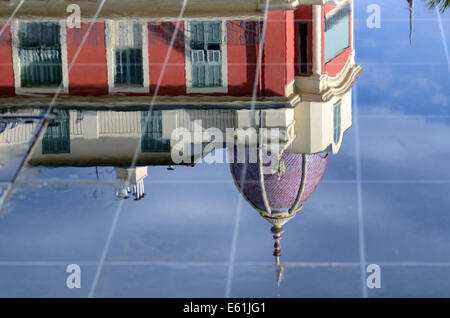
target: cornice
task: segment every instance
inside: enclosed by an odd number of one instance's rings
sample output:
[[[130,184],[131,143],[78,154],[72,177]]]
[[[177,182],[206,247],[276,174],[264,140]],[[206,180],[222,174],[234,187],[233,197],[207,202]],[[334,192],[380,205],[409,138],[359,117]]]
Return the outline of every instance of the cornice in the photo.
[[[306,77],[296,77],[296,90],[302,101],[328,102],[333,96],[341,96],[348,92],[352,87],[357,77],[362,73],[363,69],[360,65],[355,64],[353,61],[353,53],[348,59],[342,71],[335,77],[331,77],[327,75],[323,75]]]

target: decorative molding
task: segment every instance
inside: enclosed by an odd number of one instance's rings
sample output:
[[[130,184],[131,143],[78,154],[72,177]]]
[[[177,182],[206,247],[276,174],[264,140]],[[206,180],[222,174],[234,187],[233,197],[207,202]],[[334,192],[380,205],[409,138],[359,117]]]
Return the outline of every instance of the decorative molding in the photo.
[[[333,0],[216,0],[212,1],[200,0],[189,0],[185,9],[184,17],[223,17],[228,16],[232,17],[254,15],[263,16],[265,7],[266,1],[270,1],[269,6],[269,10],[292,10],[301,5],[325,5]],[[141,18],[169,18],[178,17],[183,2],[179,0],[153,0],[149,1],[135,0],[108,0],[101,11],[98,18],[102,19],[126,17]],[[22,7],[17,13],[17,17],[22,18],[42,18],[40,17],[67,18],[66,13],[67,1],[59,0],[49,0],[45,1],[39,0],[26,0],[27,4]],[[84,16],[93,16],[98,8],[100,1],[77,1]],[[7,3],[0,6],[0,19],[8,19],[11,13],[11,8],[15,7],[19,4],[20,0],[9,0]]]
[[[285,96],[287,97],[291,97],[295,92],[295,78],[294,80],[285,86]]]
[[[153,96],[81,96],[61,95],[57,101],[57,107],[70,107],[70,105],[76,105],[82,107],[93,107],[118,108],[141,107],[146,110],[152,102]],[[253,102],[251,97],[221,96],[158,96],[155,101],[155,107],[160,106],[176,107],[182,105],[185,107],[206,107],[241,108],[250,108]],[[2,98],[2,104],[6,106],[36,106],[47,105],[52,100],[52,96],[43,95],[30,93],[29,96],[19,96]],[[276,108],[289,107],[294,107],[301,101],[299,96],[296,93],[292,98],[280,97],[267,97],[257,98],[255,102],[258,107]]]
[[[354,64],[353,52],[351,56],[348,59],[342,71],[335,77],[330,77],[327,75],[315,75],[308,77],[296,77],[296,92],[300,95],[302,100],[309,101],[314,101],[325,102],[330,100],[334,96],[342,96],[351,89],[357,77],[362,73],[363,69],[361,66]]]
[[[332,0],[215,0],[211,1],[201,0],[188,0],[185,10],[185,17],[202,17],[212,16],[219,17],[258,14],[264,14],[266,1],[269,1],[269,10],[291,10],[300,5],[324,5]],[[178,17],[183,2],[179,0],[151,0],[146,1],[138,0],[107,0],[99,15],[100,19],[119,17]],[[19,18],[45,17],[43,16],[52,17],[66,18],[66,11],[67,1],[59,0],[26,0],[27,4],[20,9],[17,14]],[[93,16],[98,8],[100,0],[93,1],[77,1],[84,16]],[[11,13],[11,8],[15,7],[19,4],[20,0],[9,0],[7,4],[0,6],[0,18],[8,18]]]

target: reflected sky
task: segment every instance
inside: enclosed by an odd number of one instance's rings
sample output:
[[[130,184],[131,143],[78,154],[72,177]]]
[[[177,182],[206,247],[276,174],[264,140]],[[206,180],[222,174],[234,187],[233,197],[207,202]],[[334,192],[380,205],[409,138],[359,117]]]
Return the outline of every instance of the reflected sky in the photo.
[[[449,206],[450,174],[447,163],[450,152],[450,96],[449,92],[450,66],[443,41],[450,43],[450,21],[448,12],[442,16],[443,36],[434,10],[428,10],[422,2],[416,2],[413,45],[409,44],[409,22],[406,2],[380,1],[382,29],[366,28],[367,7],[372,1],[361,0],[355,3],[355,40],[356,62],[365,69],[353,87],[353,125],[345,134],[338,155],[330,154],[323,179],[297,216],[285,225],[282,244],[283,280],[277,283],[279,267],[274,265],[271,227],[240,194],[233,181],[228,164],[200,162],[193,167],[175,165],[173,172],[167,169],[168,165],[148,165],[144,183],[146,196],[140,200],[120,200],[117,196],[118,177],[113,164],[73,166],[27,163],[20,171],[14,183],[10,183],[28,148],[17,146],[0,171],[0,297],[87,297],[364,297],[450,297],[450,286],[446,278],[450,267]],[[370,291],[361,280],[361,262],[364,266],[375,262],[382,267],[382,289]],[[66,266],[73,263],[80,264],[83,272],[82,288],[71,290],[65,286]],[[225,152],[221,148],[209,156]]]
[[[364,116],[400,116],[404,115],[449,116],[449,102],[447,81],[450,73],[449,58],[443,43],[443,38],[448,44],[450,40],[448,16],[444,15],[441,20],[444,34],[441,34],[435,11],[429,9],[420,1],[416,3],[414,25],[414,39],[411,47],[408,40],[409,24],[404,21],[408,15],[407,6],[393,2],[381,1],[382,22],[380,29],[368,29],[365,25],[366,9],[370,2],[362,0],[355,8],[355,36],[358,40],[354,43],[358,57],[358,61],[364,67],[365,72],[358,82],[358,87],[360,114]]]

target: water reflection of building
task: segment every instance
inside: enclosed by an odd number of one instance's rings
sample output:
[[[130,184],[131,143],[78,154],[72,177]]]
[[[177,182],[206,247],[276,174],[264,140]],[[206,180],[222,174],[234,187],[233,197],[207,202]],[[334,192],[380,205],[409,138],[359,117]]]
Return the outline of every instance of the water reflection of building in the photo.
[[[204,133],[213,127],[225,136],[231,132],[236,135],[229,139],[233,142],[230,146],[224,137],[222,144],[215,144],[216,148],[237,147],[244,147],[247,158],[252,148],[258,153],[258,158],[254,164],[247,159],[242,163],[237,160],[238,150],[233,151],[235,157],[230,167],[232,176],[238,189],[247,201],[268,221],[273,225],[276,250],[274,254],[277,258],[281,255],[280,242],[283,225],[297,214],[318,185],[325,171],[328,159],[328,151],[335,148],[337,152],[342,142],[332,138],[325,144],[312,145],[317,139],[298,130],[299,125],[296,121],[297,108],[259,109],[254,111],[247,109],[174,109],[156,110],[151,112],[141,111],[86,110],[68,108],[57,108],[53,110],[54,119],[50,120],[28,158],[28,163],[32,165],[57,166],[114,166],[118,182],[115,193],[118,198],[125,199],[133,196],[137,201],[145,196],[144,181],[148,174],[148,166],[186,164],[198,161],[208,154],[203,147],[197,148],[194,144],[205,145],[212,142],[211,135]],[[6,149],[18,142],[29,140],[34,132],[30,127],[24,130],[25,125],[8,123],[0,134],[0,148]],[[174,162],[172,153],[179,144],[173,133],[182,128],[199,138],[182,145],[192,150],[190,162]],[[331,126],[323,129],[332,131],[340,128],[337,135],[342,136],[346,127],[342,125],[335,125],[334,119]],[[22,113],[40,115],[45,109],[21,109]],[[276,139],[261,139],[261,134],[271,135],[271,128],[277,131]],[[248,132],[249,139],[240,139],[236,132],[241,131]],[[263,157],[268,152],[272,152],[271,161],[259,156],[259,151]],[[311,153],[308,149],[316,148],[319,153]],[[274,150],[270,147],[274,144],[280,148]],[[324,121],[323,126],[331,124]]]
[[[314,133],[304,134],[302,124],[296,121],[296,115],[300,108],[261,109],[253,111],[246,109],[177,109],[155,110],[151,112],[141,111],[84,110],[69,108],[58,108],[53,110],[54,119],[50,120],[42,136],[41,141],[36,144],[30,159],[31,164],[56,164],[80,166],[93,165],[126,165],[133,161],[134,154],[137,153],[136,164],[155,165],[172,165],[178,162],[173,162],[171,153],[178,142],[173,133],[178,130],[185,129],[194,137],[192,143],[206,144],[213,141],[212,137],[205,132],[211,128],[216,128],[224,135],[223,146],[225,148],[227,128],[235,134],[238,129],[256,128],[253,132],[257,134],[260,128],[266,129],[269,136],[272,129],[279,131],[278,143],[284,145],[283,148],[292,153],[317,153],[332,149],[338,150],[342,142],[342,137],[348,127],[341,122],[351,122],[351,118],[339,117],[318,125],[325,131],[331,131],[325,142]],[[26,126],[4,122],[4,130],[0,134],[0,147],[6,147],[15,143],[28,141],[33,134],[36,125]],[[192,147],[192,156],[189,164],[203,158],[203,148]],[[44,108],[22,109],[25,113],[38,115],[44,112]],[[229,138],[238,143],[238,138]],[[332,135],[341,136],[335,140]],[[259,140],[257,136],[250,140]],[[194,149],[201,149],[195,153]],[[313,147],[315,151],[310,151]]]
[[[265,28],[265,40],[263,48],[261,42],[264,26],[260,0],[251,14],[242,9],[241,14],[191,15],[181,21],[167,65],[163,66],[175,29],[175,14],[169,14],[164,21],[158,18],[120,19],[106,16],[95,23],[83,46],[81,45],[89,27],[89,21],[84,21],[79,29],[66,28],[65,23],[21,18],[15,20],[0,38],[0,94],[11,112],[20,109],[25,112],[39,114],[45,111],[60,83],[63,88],[53,112],[56,117],[51,120],[31,153],[28,162],[33,165],[60,166],[114,166],[119,184],[115,194],[122,199],[134,195],[137,200],[144,196],[143,180],[148,174],[147,165],[176,165],[171,154],[178,144],[171,134],[179,127],[193,133],[216,127],[226,136],[226,128],[241,129],[253,128],[255,132],[254,144],[240,145],[238,139],[235,146],[245,146],[248,152],[272,149],[259,139],[264,129],[277,129],[280,133],[276,141],[283,146],[274,155],[267,174],[261,157],[254,163],[232,163],[230,169],[238,190],[261,215],[273,225],[276,258],[280,256],[280,238],[285,223],[293,218],[317,187],[324,173],[330,152],[337,153],[341,147],[345,131],[351,126],[352,86],[362,69],[355,64],[353,40],[353,1],[303,1],[273,0]],[[19,125],[6,127],[0,134],[0,153],[17,138],[25,140],[33,133]],[[190,162],[196,162],[208,153],[194,145],[212,142],[206,133],[187,146],[192,149]],[[159,92],[152,111],[148,112],[160,78]],[[256,81],[256,96],[251,96]],[[252,1],[238,1],[244,5]],[[43,108],[26,109],[38,105]],[[262,59],[258,61],[259,49]],[[255,111],[249,109],[253,104]]]

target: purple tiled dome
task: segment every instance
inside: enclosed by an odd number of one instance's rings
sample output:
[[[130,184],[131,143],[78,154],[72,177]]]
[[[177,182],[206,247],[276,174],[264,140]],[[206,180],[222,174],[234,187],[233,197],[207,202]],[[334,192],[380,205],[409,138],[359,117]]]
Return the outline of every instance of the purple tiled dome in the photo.
[[[323,176],[328,162],[328,156],[324,157],[315,154],[311,155],[288,153],[282,155],[286,170],[279,180],[277,174],[264,174],[264,182],[267,198],[272,211],[280,212],[289,210],[294,204],[301,186],[302,170],[302,160],[304,155],[307,161],[307,172],[305,182],[305,188],[299,206],[295,206],[295,210],[309,198],[316,188]],[[257,208],[264,211],[266,210],[262,195],[262,190],[259,179],[259,174],[258,163],[233,163],[230,168],[237,186],[249,202]],[[246,166],[244,188],[241,183],[244,170]]]

